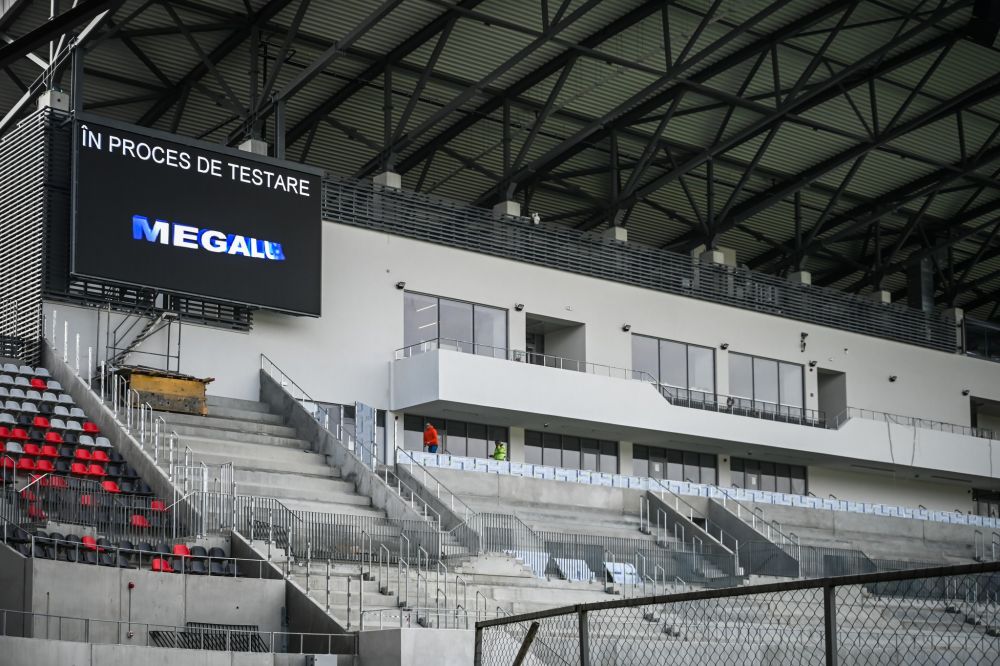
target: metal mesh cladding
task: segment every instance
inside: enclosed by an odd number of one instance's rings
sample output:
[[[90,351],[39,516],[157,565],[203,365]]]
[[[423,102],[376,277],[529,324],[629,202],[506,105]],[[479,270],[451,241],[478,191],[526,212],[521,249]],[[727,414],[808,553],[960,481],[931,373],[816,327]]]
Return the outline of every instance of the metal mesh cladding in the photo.
[[[478,622],[476,664],[486,666],[538,665],[727,664],[739,665],[808,664],[844,665],[877,664],[1000,664],[1000,564],[975,565],[872,574],[605,602]]]

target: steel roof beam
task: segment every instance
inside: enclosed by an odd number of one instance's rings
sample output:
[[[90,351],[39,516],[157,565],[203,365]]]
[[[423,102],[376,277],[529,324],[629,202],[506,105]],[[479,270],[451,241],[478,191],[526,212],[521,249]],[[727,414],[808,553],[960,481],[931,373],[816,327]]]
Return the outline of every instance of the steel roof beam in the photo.
[[[113,11],[124,0],[83,0],[79,4],[52,18],[23,36],[4,46],[0,46],[0,68],[10,65],[22,57],[26,56],[36,49],[58,38],[104,11],[109,10]]]
[[[261,24],[272,19],[286,7],[293,0],[269,0],[261,9],[247,19],[246,23],[231,33],[182,78],[156,103],[137,120],[140,125],[153,125],[198,82],[211,71],[209,65],[213,66],[219,63],[245,42],[255,28]]]
[[[445,29],[455,16],[453,12],[445,11],[372,64],[356,77],[307,114],[287,132],[286,145],[290,146],[309,133],[310,129],[370,82],[382,76],[389,64],[400,60],[414,51]],[[474,8],[485,0],[461,0],[456,6],[464,8]]]

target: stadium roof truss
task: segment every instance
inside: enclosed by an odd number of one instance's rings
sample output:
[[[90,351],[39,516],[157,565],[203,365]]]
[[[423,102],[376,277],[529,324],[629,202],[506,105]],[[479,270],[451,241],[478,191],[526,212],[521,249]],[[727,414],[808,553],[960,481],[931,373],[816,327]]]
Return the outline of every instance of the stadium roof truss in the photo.
[[[740,264],[775,274],[807,269],[817,283],[855,293],[884,288],[903,298],[917,271],[932,272],[937,305],[961,307],[981,320],[1000,316],[1000,136],[1000,0],[60,0],[52,17],[50,1],[0,0],[0,132],[23,115],[46,87],[83,89],[73,104],[113,118],[234,146],[249,137],[267,140],[275,153],[361,179],[388,170],[402,173],[405,188],[481,205],[515,198],[545,222],[590,230],[626,226],[630,242],[687,252],[703,246],[734,248]]]

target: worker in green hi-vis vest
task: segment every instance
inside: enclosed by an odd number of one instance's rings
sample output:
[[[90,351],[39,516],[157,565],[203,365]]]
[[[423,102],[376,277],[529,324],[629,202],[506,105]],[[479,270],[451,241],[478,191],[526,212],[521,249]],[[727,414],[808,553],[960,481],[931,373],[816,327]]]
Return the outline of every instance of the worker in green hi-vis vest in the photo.
[[[500,440],[496,440],[493,455],[493,459],[500,461],[506,460],[507,453],[506,452],[506,444]]]

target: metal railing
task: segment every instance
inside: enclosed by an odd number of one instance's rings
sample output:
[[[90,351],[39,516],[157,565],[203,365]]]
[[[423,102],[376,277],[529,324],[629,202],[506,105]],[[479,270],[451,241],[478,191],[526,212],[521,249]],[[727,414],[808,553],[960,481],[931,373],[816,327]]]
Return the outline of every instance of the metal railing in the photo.
[[[997,663],[1000,659],[1000,562],[837,577],[591,603],[476,622],[475,666],[533,663],[621,665],[713,663],[742,664],[783,663],[835,665],[841,663]]]
[[[813,285],[792,284],[780,277],[732,267],[702,263],[690,256],[630,243],[620,243],[557,225],[534,225],[529,218],[497,217],[490,210],[476,208],[430,196],[327,175],[323,183],[323,217],[327,220],[489,255],[711,302],[954,353],[956,349],[955,323],[939,311],[928,313],[900,304],[882,305],[864,297]]]
[[[389,469],[388,465],[380,464],[377,451],[350,437],[347,442],[340,440],[344,434],[342,429],[336,434],[330,427],[339,420],[332,417],[328,409],[324,407],[296,383],[265,355],[261,354],[261,369],[269,376],[294,400],[300,403],[343,450],[346,454],[354,457],[375,482],[384,486],[399,497],[425,519],[441,528],[441,515]]]
[[[246,628],[226,628],[226,624],[208,626],[195,624],[180,626],[129,620],[110,620],[56,615],[0,608],[0,635],[107,645],[130,645],[135,646],[284,654],[336,654],[357,655],[358,634],[331,634],[300,632],[272,632]]]
[[[1000,434],[992,430],[959,425],[934,420],[896,414],[854,407],[849,407],[836,417],[830,427],[839,428],[850,419],[855,418],[911,427],[931,430],[986,439],[1000,439]]]
[[[414,628],[431,626],[442,629],[472,629],[477,621],[493,618],[506,617],[511,615],[501,608],[486,610],[466,609],[460,605],[452,607],[429,606],[431,607],[383,608],[365,610],[360,616],[360,631],[396,628]]]
[[[684,389],[660,384],[656,384],[659,393],[672,405],[787,423],[822,428],[828,428],[825,413],[821,410],[809,409],[763,401],[689,389]]]
[[[498,347],[449,338],[433,338],[398,349],[394,353],[395,361],[431,351],[438,350],[454,351],[527,364],[616,378],[655,382],[654,378],[647,372],[568,358],[502,347]]]

